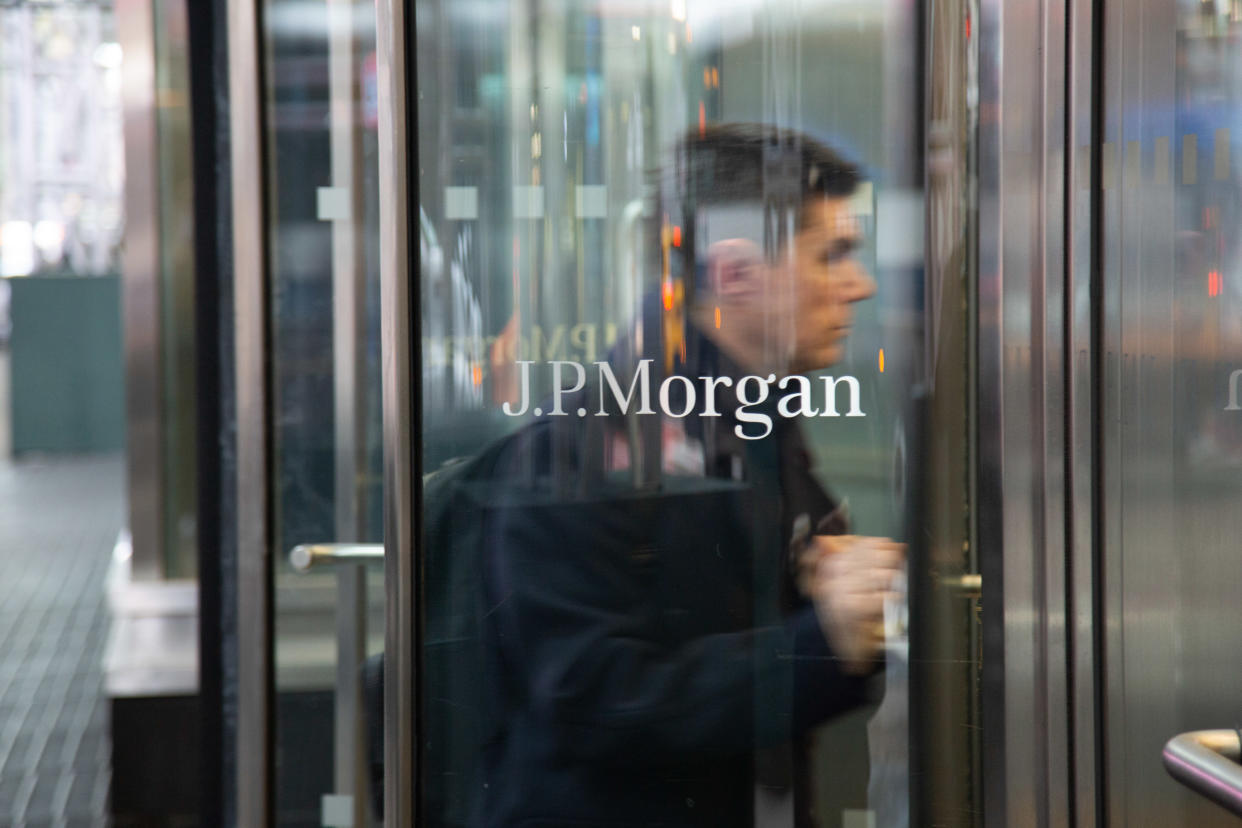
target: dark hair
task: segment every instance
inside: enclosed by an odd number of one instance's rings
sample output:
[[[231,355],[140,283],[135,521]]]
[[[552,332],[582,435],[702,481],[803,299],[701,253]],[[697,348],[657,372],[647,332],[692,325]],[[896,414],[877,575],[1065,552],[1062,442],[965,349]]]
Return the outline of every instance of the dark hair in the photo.
[[[682,195],[697,204],[718,204],[772,197],[784,199],[795,197],[798,203],[813,196],[846,197],[855,191],[861,180],[859,168],[816,139],[791,129],[752,123],[728,123],[709,126],[686,135],[676,147],[674,165],[675,185]]]
[[[825,144],[796,130],[754,123],[724,123],[695,130],[683,137],[674,148],[672,162],[664,171],[659,187],[660,210],[656,219],[661,222],[664,217],[682,229],[683,244],[673,260],[679,262],[688,294],[694,292],[700,277],[698,257],[705,252],[697,250],[695,237],[696,213],[700,208],[747,202],[762,203],[765,216],[794,215],[798,227],[803,219],[803,206],[811,197],[840,198],[851,196],[861,181],[860,169]],[[788,225],[785,221],[767,221],[762,240],[770,256],[790,241],[785,236]]]

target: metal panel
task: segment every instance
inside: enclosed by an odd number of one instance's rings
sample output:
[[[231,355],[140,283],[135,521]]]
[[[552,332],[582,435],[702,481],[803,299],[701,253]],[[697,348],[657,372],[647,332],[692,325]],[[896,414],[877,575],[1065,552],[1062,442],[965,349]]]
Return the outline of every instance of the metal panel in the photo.
[[[1103,143],[1111,149],[1114,170],[1103,188],[1102,256],[1103,260],[1105,360],[1102,412],[1106,433],[1101,475],[1105,490],[1103,539],[1106,677],[1105,755],[1108,798],[1107,825],[1172,824],[1174,809],[1142,792],[1163,790],[1159,799],[1166,799],[1173,789],[1156,760],[1166,739],[1182,728],[1170,714],[1173,706],[1158,698],[1175,667],[1172,645],[1177,584],[1164,580],[1155,556],[1172,547],[1169,518],[1158,498],[1142,495],[1147,484],[1169,495],[1173,489],[1171,442],[1158,422],[1168,422],[1167,406],[1148,394],[1169,381],[1145,372],[1150,351],[1171,352],[1171,342],[1158,346],[1156,329],[1143,326],[1143,305],[1172,304],[1166,288],[1151,279],[1155,270],[1171,271],[1171,246],[1160,252],[1152,246],[1167,238],[1171,217],[1148,228],[1154,239],[1139,236],[1147,221],[1142,200],[1156,196],[1143,182],[1141,164],[1126,161],[1141,151],[1151,124],[1143,103],[1155,90],[1146,88],[1161,75],[1172,76],[1172,66],[1153,66],[1162,56],[1144,44],[1145,15],[1158,11],[1141,3],[1112,3],[1105,8],[1103,116]],[[1142,670],[1127,669],[1127,654],[1143,651]],[[1164,14],[1169,30],[1175,30],[1175,9]],[[1159,255],[1160,261],[1147,263],[1147,255]],[[1142,499],[1148,508],[1134,509]]]
[[[979,378],[979,552],[984,589],[984,801],[986,824],[1013,826],[1069,824],[1068,707],[1066,620],[1065,409],[1065,264],[1066,4],[1057,0],[1024,5],[985,0],[980,7]]]
[[[264,181],[259,10],[256,0],[228,0],[229,80],[234,272],[235,276],[235,332],[237,417],[238,625],[246,634],[239,640],[237,751],[237,803],[239,824],[252,828],[264,828],[273,823],[274,776],[272,558],[270,476],[267,264],[264,241],[266,222]]]
[[[1122,20],[1115,7],[1102,9],[1101,104],[1099,111],[1098,140],[1100,188],[1099,284],[1097,349],[1098,409],[1102,421],[1109,411],[1117,411],[1117,374],[1121,348],[1117,319],[1121,263],[1114,250],[1115,244],[1107,228],[1117,227],[1120,204],[1115,194],[1117,186],[1115,152],[1117,133],[1117,113],[1105,102],[1116,99],[1113,89],[1119,83],[1122,52],[1118,36]],[[1122,686],[1119,660],[1111,655],[1119,651],[1120,635],[1117,616],[1111,612],[1099,618],[1102,653],[1103,697],[1101,731],[1106,740],[1101,743],[1104,824],[1111,824],[1118,814],[1124,814],[1125,773],[1120,764],[1125,752],[1124,744],[1111,737],[1113,711],[1120,700],[1116,690]],[[1119,607],[1121,558],[1108,550],[1108,541],[1120,535],[1119,478],[1115,467],[1121,455],[1120,429],[1103,422],[1101,427],[1097,484],[1100,489],[1097,518],[1101,522],[1098,578],[1101,608]]]
[[[1095,211],[1094,118],[1097,76],[1096,25],[1093,0],[1071,0],[1068,10],[1068,140],[1066,148],[1067,303],[1066,351],[1067,389],[1067,504],[1068,606],[1070,750],[1067,754],[1072,767],[1073,823],[1078,828],[1094,828],[1098,823],[1097,705],[1097,670],[1096,559],[1097,495],[1096,478],[1097,422],[1095,389],[1097,344],[1094,340],[1096,298],[1093,292]]]
[[[1037,378],[1042,416],[1042,433],[1037,437],[1039,454],[1037,536],[1043,536],[1034,550],[1036,573],[1035,598],[1042,620],[1037,633],[1037,652],[1043,663],[1044,764],[1041,775],[1046,776],[1047,826],[1071,825],[1070,790],[1071,779],[1067,767],[1070,744],[1069,719],[1067,594],[1066,423],[1067,390],[1066,295],[1066,123],[1067,1],[1045,3],[1042,24],[1042,141],[1039,196],[1042,256],[1041,288],[1035,293],[1032,304],[1042,304],[1042,367]],[[1033,355],[1038,345],[1032,341]]]
[[[123,68],[123,93],[125,152],[125,240],[122,299],[126,369],[127,455],[129,482],[129,522],[133,548],[132,573],[137,580],[156,580],[164,575],[164,467],[161,424],[162,400],[162,360],[160,296],[160,234],[158,177],[157,112],[155,97],[155,26],[152,0],[119,0],[116,11],[118,32],[125,57]]]
[[[1104,146],[1113,146],[1119,169],[1102,190],[1103,332],[1106,353],[1101,398],[1104,503],[1103,562],[1106,677],[1105,724],[1109,825],[1202,826],[1235,824],[1212,803],[1178,787],[1158,763],[1164,742],[1179,732],[1232,723],[1238,718],[1242,631],[1235,619],[1242,574],[1237,562],[1237,539],[1242,531],[1241,422],[1223,413],[1229,369],[1242,365],[1242,337],[1238,330],[1237,183],[1216,182],[1219,131],[1236,123],[1237,22],[1223,3],[1173,4],[1148,0],[1116,0],[1105,5],[1103,118]]]
[[[1003,376],[1001,355],[1000,238],[1001,223],[998,209],[1001,197],[999,159],[1001,139],[997,109],[1000,92],[1001,0],[982,0],[978,25],[980,118],[978,130],[978,272],[976,339],[977,461],[976,536],[980,547],[979,569],[993,594],[1000,595],[1003,588],[1003,570],[1001,565],[1003,520],[1002,465],[1002,417],[1000,394]],[[982,683],[983,764],[992,770],[983,776],[985,824],[1005,824],[1006,777],[1005,772],[1005,720],[1003,716],[1004,668],[1004,601],[987,599],[982,605],[984,665]]]
[[[413,826],[418,802],[415,730],[419,702],[415,677],[420,609],[416,589],[417,447],[413,441],[419,384],[413,381],[411,366],[416,363],[413,343],[417,342],[417,295],[413,292],[409,240],[418,234],[411,214],[409,172],[418,162],[408,157],[416,131],[410,129],[411,51],[407,46],[412,22],[406,19],[407,5],[397,0],[377,1],[377,51],[379,122],[382,385],[384,450],[385,572],[387,623],[385,642],[385,780],[385,827]]]
[[[968,22],[978,18],[972,3],[931,3],[925,15],[926,72],[924,90],[926,118],[924,300],[928,399],[917,441],[926,482],[917,518],[921,547],[911,551],[910,648],[920,654],[910,665],[910,695],[920,701],[911,707],[910,824],[968,826],[982,824],[982,768],[979,737],[980,604],[960,587],[976,580],[978,546],[971,527],[974,514],[973,378],[975,374],[972,319],[976,305],[974,248],[977,240],[973,173],[978,103],[973,87],[978,50]]]
[[[336,538],[341,542],[362,541],[364,509],[362,476],[366,469],[365,399],[365,265],[362,232],[364,212],[360,124],[357,114],[360,57],[353,19],[355,0],[328,0],[332,186],[347,194],[347,215],[332,222],[333,325],[336,525]],[[361,665],[366,656],[367,608],[365,569],[359,565],[342,567],[337,574],[336,630],[335,759],[334,781],[337,794],[351,794],[352,824],[362,826],[367,818],[366,773]]]

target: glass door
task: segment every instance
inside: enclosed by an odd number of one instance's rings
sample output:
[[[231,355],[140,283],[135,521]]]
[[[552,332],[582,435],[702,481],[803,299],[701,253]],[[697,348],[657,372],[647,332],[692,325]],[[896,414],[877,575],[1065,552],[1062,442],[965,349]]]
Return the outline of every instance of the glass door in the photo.
[[[378,822],[378,776],[373,779],[382,712],[365,688],[377,680],[384,627],[381,474],[377,146],[375,18],[372,4],[342,0],[314,3],[275,1],[264,3],[267,140],[272,160],[267,169],[270,288],[273,531],[275,808],[277,826],[364,826]]]
[[[375,8],[369,3],[337,0],[307,3],[275,0],[230,5],[231,94],[238,365],[239,628],[238,825],[361,826],[379,824],[383,711],[378,699],[384,630],[377,130]]]
[[[969,153],[976,97],[942,91],[933,100],[934,136],[924,132],[923,43],[935,32],[937,77],[964,90],[972,80],[966,11],[929,26],[904,3],[423,1],[379,4],[380,198],[385,363],[388,633],[385,649],[386,825],[975,825],[979,820],[978,577],[973,544],[969,315],[972,299]],[[934,239],[925,234],[924,142],[937,150]]]

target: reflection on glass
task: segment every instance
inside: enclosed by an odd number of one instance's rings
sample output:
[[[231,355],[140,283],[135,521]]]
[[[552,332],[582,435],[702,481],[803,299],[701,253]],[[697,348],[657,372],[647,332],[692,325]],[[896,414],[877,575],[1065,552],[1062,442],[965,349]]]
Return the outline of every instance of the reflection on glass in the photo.
[[[1104,47],[1116,65],[1115,81],[1105,98],[1108,128],[1106,150],[1116,146],[1117,171],[1103,189],[1104,322],[1107,346],[1103,392],[1105,508],[1105,606],[1109,623],[1107,725],[1112,824],[1223,826],[1235,820],[1211,802],[1180,787],[1153,759],[1175,734],[1237,721],[1242,642],[1235,614],[1242,581],[1237,552],[1242,529],[1242,415],[1237,381],[1242,364],[1242,183],[1238,159],[1242,148],[1242,9],[1236,2],[1197,1],[1172,4],[1134,3],[1123,15],[1143,25],[1110,28]]]
[[[914,394],[922,369],[922,201],[918,185],[913,28],[883,4],[813,4],[796,11],[768,3],[567,3],[551,8],[487,0],[466,4],[421,2],[416,5],[422,388],[424,651],[420,676],[422,825],[837,825],[857,819],[904,826],[909,818],[905,659],[905,563],[918,417]]]

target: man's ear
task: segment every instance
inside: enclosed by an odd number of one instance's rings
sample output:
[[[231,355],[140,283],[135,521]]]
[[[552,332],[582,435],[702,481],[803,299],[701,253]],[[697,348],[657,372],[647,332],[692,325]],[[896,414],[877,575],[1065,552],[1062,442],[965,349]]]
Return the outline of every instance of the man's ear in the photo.
[[[709,247],[707,255],[707,270],[708,282],[715,294],[725,300],[750,298],[758,293],[763,275],[763,256],[759,246],[750,240],[735,238],[718,241]]]

